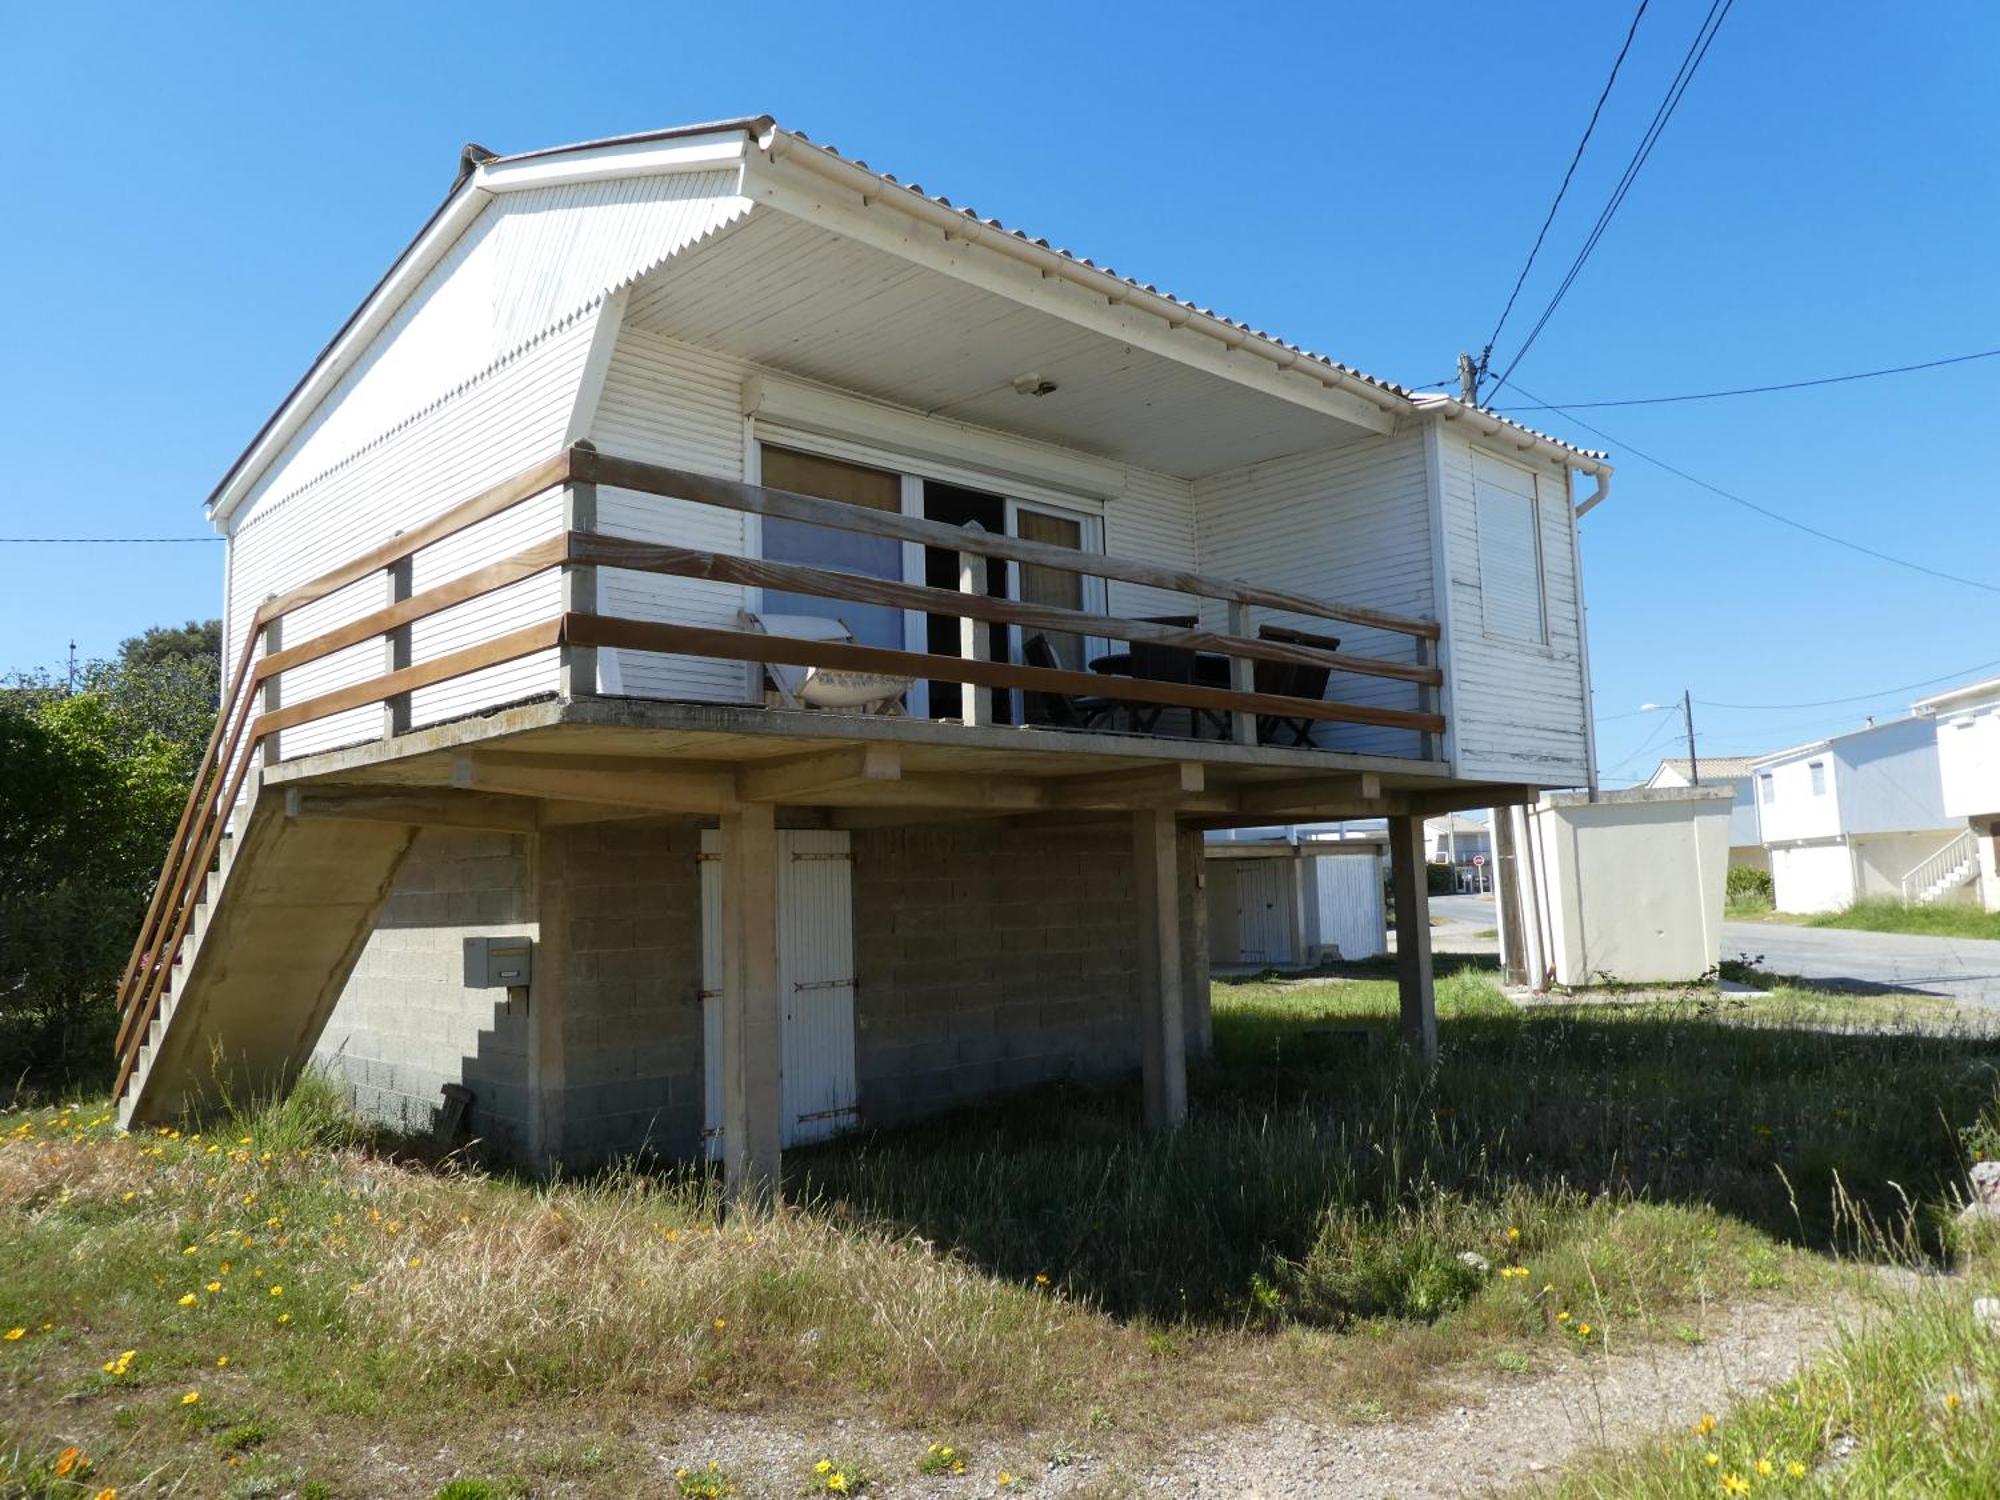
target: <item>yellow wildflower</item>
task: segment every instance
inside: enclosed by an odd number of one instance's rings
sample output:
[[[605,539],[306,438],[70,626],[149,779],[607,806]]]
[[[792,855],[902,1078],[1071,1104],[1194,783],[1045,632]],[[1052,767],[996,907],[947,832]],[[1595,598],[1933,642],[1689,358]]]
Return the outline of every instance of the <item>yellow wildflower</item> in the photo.
[[[1036,1286],[1047,1287],[1050,1283],[1050,1276],[1045,1272],[1041,1272],[1036,1274],[1035,1279]]]
[[[231,1356],[226,1353],[218,1356],[215,1363],[218,1368],[226,1368],[231,1363]]]
[[[178,1305],[182,1307],[190,1307],[195,1305],[198,1300],[197,1295],[192,1292],[188,1292],[178,1299]]]
[[[285,1291],[281,1284],[272,1284],[269,1289],[269,1295],[273,1297],[281,1297]]]
[[[74,1472],[80,1472],[90,1467],[90,1461],[83,1453],[79,1446],[73,1444],[64,1448],[59,1454],[53,1465],[53,1473],[58,1477],[66,1477]]]
[[[1756,1471],[1760,1476],[1769,1477],[1775,1472],[1775,1466],[1767,1456],[1759,1459],[1755,1465]]]
[[[222,1288],[222,1282],[212,1280],[206,1284],[206,1289],[210,1294],[218,1293]]]
[[[849,1487],[849,1481],[844,1473],[837,1471],[827,1477],[825,1483],[828,1490],[837,1493],[845,1493]]]
[[[1749,1481],[1741,1476],[1732,1473],[1723,1475],[1721,1481],[1721,1488],[1725,1494],[1737,1495],[1748,1494],[1751,1490],[1751,1485]]]
[[[1704,1455],[1704,1462],[1711,1467],[1716,1467],[1720,1462],[1718,1453],[1710,1452]]]
[[[1718,1424],[1715,1414],[1704,1412],[1692,1428],[1697,1435],[1706,1435],[1712,1433]]]
[[[93,1496],[93,1500],[117,1500],[118,1491],[112,1487],[104,1487]]]
[[[189,1390],[182,1396],[180,1404],[184,1406],[191,1406],[199,1403],[200,1397],[198,1390]]]
[[[726,1328],[727,1324],[727,1319],[718,1317],[713,1320],[713,1327],[716,1331],[720,1331]]]
[[[1803,1478],[1808,1472],[1807,1465],[1797,1460],[1793,1460],[1787,1463],[1786,1470],[1788,1475],[1793,1478]]]
[[[422,1257],[410,1257],[407,1264],[412,1269],[420,1268],[423,1263]]]
[[[291,1313],[287,1312],[279,1315],[276,1321],[280,1325],[288,1325],[292,1320]]]
[[[1955,1412],[1961,1406],[1961,1396],[1956,1392],[1949,1392],[1944,1399],[1944,1404],[1948,1410]]]
[[[1506,1239],[1511,1243],[1518,1243],[1521,1237],[1519,1228],[1511,1225],[1506,1231]]]
[[[5,1341],[18,1341],[24,1337],[27,1330],[23,1327],[15,1327],[7,1330],[4,1335]]]

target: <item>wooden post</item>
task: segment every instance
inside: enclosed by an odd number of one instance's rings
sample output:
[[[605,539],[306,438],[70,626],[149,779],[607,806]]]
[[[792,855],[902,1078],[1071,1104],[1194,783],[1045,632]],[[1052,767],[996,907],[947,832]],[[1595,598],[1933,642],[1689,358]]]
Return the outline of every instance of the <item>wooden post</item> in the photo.
[[[1255,661],[1246,657],[1230,656],[1229,661],[1230,688],[1235,692],[1246,693],[1255,692]],[[1259,743],[1257,713],[1240,709],[1232,712],[1232,737],[1235,744],[1253,746]],[[1251,637],[1253,623],[1250,605],[1231,601],[1227,608],[1228,634],[1240,637]]]
[[[1186,1118],[1185,1003],[1179,923],[1179,853],[1175,815],[1170,808],[1149,808],[1133,813],[1135,893],[1138,907],[1139,993],[1145,1125],[1171,1128]]]
[[[778,1197],[781,1167],[781,1001],[778,989],[778,863],[773,804],[747,802],[720,819],[720,843],[724,966],[722,1004],[724,1188],[730,1206],[739,1210],[767,1207]]]
[[[1434,667],[1440,666],[1440,654],[1437,641],[1421,635],[1415,638],[1416,659],[1419,665]],[[1420,736],[1420,754],[1424,760],[1440,761],[1445,758],[1443,736],[1431,731],[1423,731]],[[1425,685],[1419,689],[1419,708],[1423,711],[1436,714],[1444,713],[1442,685]]]
[[[566,701],[595,694],[599,691],[598,650],[595,646],[566,645],[560,648],[559,695]],[[574,614],[597,614],[599,609],[598,568],[569,562],[562,568],[561,611]],[[564,526],[567,531],[589,534],[597,530],[597,486],[593,484],[571,484],[564,493]]]
[[[1515,821],[1516,809],[1512,806],[1498,806],[1490,810],[1489,817],[1494,854],[1493,882],[1500,947],[1502,983],[1514,985],[1526,985],[1529,980],[1521,880],[1523,868],[1517,843]]]
[[[1397,969],[1404,1045],[1411,1057],[1429,1067],[1437,1061],[1437,1034],[1423,818],[1415,815],[1399,815],[1388,818],[1397,943]]]
[[[961,723],[970,726],[984,726],[992,723],[991,688],[963,682],[961,686]],[[983,661],[990,660],[988,627],[984,622],[969,616],[960,616],[960,654],[965,659]],[[959,587],[962,594],[986,596],[988,588],[988,561],[983,554],[961,551]],[[975,521],[965,523],[965,530],[984,534],[984,528]]]
[[[404,625],[384,632],[384,672],[393,674],[412,665],[412,626]],[[385,569],[386,591],[385,604],[393,605],[409,599],[413,593],[414,557],[404,557],[392,563]],[[383,738],[392,738],[409,730],[411,723],[411,694],[401,693],[383,701]]]
[[[276,712],[281,706],[281,672],[265,679],[261,685],[259,712],[266,714]],[[282,634],[283,616],[278,616],[270,620],[262,629],[260,655],[266,657],[273,655],[282,649]],[[261,763],[266,766],[276,765],[280,758],[280,733],[271,733],[263,739],[260,749]]]
[[[552,1176],[562,1167],[565,1149],[566,1087],[565,1025],[567,1008],[566,991],[576,907],[564,833],[559,830],[538,833],[530,840],[536,933],[532,981],[526,993],[525,1006],[528,1098],[527,1145],[531,1165],[542,1177]],[[514,992],[509,991],[509,1009],[514,1004]]]

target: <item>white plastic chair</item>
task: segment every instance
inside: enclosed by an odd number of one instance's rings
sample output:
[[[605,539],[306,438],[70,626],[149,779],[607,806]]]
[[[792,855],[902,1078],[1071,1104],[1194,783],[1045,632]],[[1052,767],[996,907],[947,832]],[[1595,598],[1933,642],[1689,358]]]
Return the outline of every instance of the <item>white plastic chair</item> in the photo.
[[[906,676],[780,663],[764,663],[765,675],[784,707],[898,715],[903,713],[903,696],[916,679]],[[851,629],[836,618],[799,615],[762,615],[744,609],[738,616],[746,627],[761,633],[812,641],[852,643],[854,639]]]

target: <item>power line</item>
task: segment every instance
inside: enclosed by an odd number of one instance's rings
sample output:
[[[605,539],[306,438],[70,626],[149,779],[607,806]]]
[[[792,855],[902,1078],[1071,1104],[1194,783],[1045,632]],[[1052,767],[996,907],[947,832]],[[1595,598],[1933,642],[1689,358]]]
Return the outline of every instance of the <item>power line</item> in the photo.
[[[1714,0],[1663,100],[1586,240],[1555,292],[1495,386],[1496,391],[1506,385],[1510,376],[1532,347],[1568,293],[1602,237],[1672,117],[1735,0]]]
[[[1576,169],[1597,125],[1603,109],[1628,54],[1640,22],[1648,7],[1649,0],[1640,0],[1625,37],[1543,222],[1503,309],[1479,359],[1478,374],[1483,378],[1492,351],[1519,296],[1574,176]]]
[[[72,544],[117,545],[202,543],[219,542],[227,539],[219,535],[207,536],[102,537],[92,536],[22,536],[0,537],[0,545],[31,544],[67,545]]]
[[[1520,390],[1546,409],[1565,415],[1578,426],[1643,461],[1697,487],[1784,525],[1855,552],[1944,581],[1948,581],[1999,595],[2000,585],[1943,571],[1890,554],[1812,526],[1738,495],[1642,451],[1576,416],[1566,408],[1550,403],[1517,385]]]
[[[1819,378],[1740,388],[1659,397],[1571,402],[1567,407],[1528,405],[1493,408],[1501,412],[1516,412],[1624,407],[1689,402],[1817,387],[1932,369],[1969,362],[2000,357],[2000,348],[1915,363]]]
[[[1981,663],[1931,678],[1887,688],[1874,692],[1839,698],[1779,704],[1739,704],[1694,700],[1706,707],[1744,711],[1781,711],[1818,708],[1865,702],[1941,683],[1969,677],[1976,673],[2000,667],[2000,659]]]

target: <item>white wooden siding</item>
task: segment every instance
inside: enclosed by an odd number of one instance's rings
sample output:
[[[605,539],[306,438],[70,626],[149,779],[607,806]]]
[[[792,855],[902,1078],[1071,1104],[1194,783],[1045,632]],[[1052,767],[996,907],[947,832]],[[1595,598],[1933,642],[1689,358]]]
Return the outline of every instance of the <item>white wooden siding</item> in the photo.
[[[1963,818],[1988,816],[2000,812],[2000,701],[1969,702],[1940,713],[1935,720],[1944,808],[1951,816]]]
[[[1474,442],[1459,431],[1446,427],[1438,436],[1445,568],[1449,582],[1448,700],[1458,773],[1471,778],[1530,781],[1546,785],[1578,785],[1588,778],[1587,706],[1582,655],[1582,628],[1571,541],[1572,518],[1563,472],[1547,465],[1536,468],[1541,566],[1547,625],[1546,639],[1523,640],[1490,631],[1489,620],[1518,621],[1519,603],[1489,612],[1482,572]],[[1480,452],[1481,469],[1493,456]]]
[[[1193,488],[1200,569],[1332,600],[1414,615],[1435,615],[1426,471],[1421,436],[1365,439],[1333,449],[1276,460],[1197,481]],[[1415,641],[1409,636],[1300,616],[1267,615],[1260,610],[1257,623],[1272,621],[1339,638],[1345,651],[1403,661],[1415,660]],[[1418,737],[1413,732],[1323,724],[1314,730],[1314,742],[1326,748],[1405,756],[1418,753]],[[1415,686],[1381,679],[1335,675],[1327,695],[1347,702],[1403,709],[1422,707]],[[1210,602],[1203,623],[1220,626],[1222,605]]]
[[[736,480],[743,478],[744,432],[740,393],[747,370],[742,362],[685,345],[628,324],[619,333],[590,435],[606,453]],[[603,487],[598,493],[598,527],[608,534],[735,555],[746,552],[746,519],[736,511]],[[739,586],[618,570],[600,570],[600,607],[605,613],[641,620],[735,629],[745,593]],[[602,676],[606,690],[630,696],[711,701],[743,701],[749,678],[742,663],[623,650],[611,654]]]
[[[734,168],[531,190],[498,196],[465,230],[273,463],[303,480],[319,474],[478,379],[539,337],[685,246],[725,226],[748,210],[748,201],[737,195],[738,171]]]
[[[594,307],[426,414],[317,479],[285,490],[293,466],[275,469],[236,517],[231,529],[231,661],[253,611],[265,598],[315,577],[559,450],[562,445],[598,314]],[[540,579],[463,606],[413,628],[413,654],[418,661],[471,642],[474,622],[481,637],[528,624],[553,612],[550,581]],[[413,710],[430,721],[556,689],[555,653],[550,651],[487,671],[476,680],[432,688],[414,696]],[[418,555],[414,570],[419,588],[504,556],[528,540],[557,529],[545,502],[541,511],[493,518],[469,534]],[[285,675],[282,701],[293,702],[376,675],[384,662],[381,645],[366,643]],[[288,617],[283,638],[294,644],[385,603],[384,582],[368,578]],[[374,737],[380,732],[380,709],[369,706],[285,731],[281,753],[293,756]]]
[[[1196,567],[1195,518],[1192,486],[1184,480],[1138,468],[1128,468],[1124,493],[1106,503],[1104,510],[1104,549],[1107,554],[1185,571]],[[1106,584],[1107,610],[1116,616],[1137,617],[1187,613],[1197,602],[1178,593],[1112,580]]]

